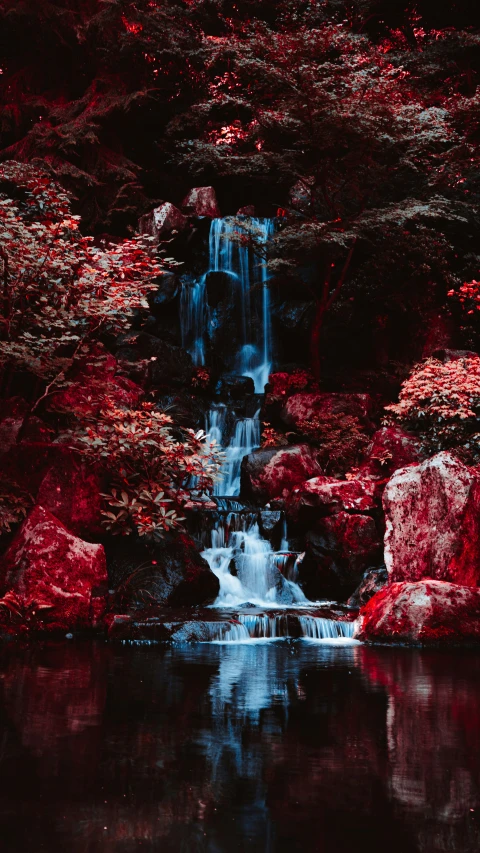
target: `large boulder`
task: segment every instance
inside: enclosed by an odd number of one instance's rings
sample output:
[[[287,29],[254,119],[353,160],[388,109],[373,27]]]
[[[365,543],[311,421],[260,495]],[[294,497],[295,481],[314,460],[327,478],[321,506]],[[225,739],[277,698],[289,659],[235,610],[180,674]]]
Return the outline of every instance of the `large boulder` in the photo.
[[[176,607],[212,604],[219,592],[219,581],[197,549],[192,539],[181,533],[172,541],[166,542],[148,543],[140,539],[118,543],[108,549],[110,583],[116,590],[114,607],[124,612],[151,605],[163,605]]]
[[[386,485],[383,498],[386,521],[385,548],[385,562],[391,582],[414,581],[429,578],[470,586],[478,586],[480,579],[480,478],[477,472],[467,467],[448,452],[442,452],[422,464],[399,469]]]
[[[266,502],[276,498],[286,498],[295,487],[321,472],[314,450],[310,446],[303,444],[288,447],[259,449],[248,455],[242,460],[241,481],[241,492],[243,497],[261,502]]]
[[[71,532],[83,538],[90,538],[101,534],[102,486],[102,479],[99,473],[93,468],[72,456],[65,456],[50,468],[41,482],[37,496],[37,503],[49,511],[67,527]]]
[[[338,600],[346,600],[358,586],[367,567],[380,563],[382,553],[381,540],[374,519],[369,516],[341,511],[336,514],[319,520],[314,529],[308,532],[305,555],[299,566],[299,579],[307,597],[313,600],[324,598],[332,598]]]
[[[182,202],[181,207],[185,214],[201,217],[217,218],[221,217],[221,213],[214,188],[210,186],[205,187],[192,188]]]
[[[359,468],[359,475],[363,477],[372,477],[380,479],[388,479],[398,469],[405,466],[422,462],[425,456],[418,438],[395,426],[383,427],[374,433],[366,450],[364,458]]]
[[[154,238],[157,243],[163,238],[167,238],[174,234],[180,233],[188,227],[188,219],[179,209],[169,202],[165,202],[149,213],[141,217],[139,221],[139,229],[140,233]]]
[[[355,633],[357,639],[372,642],[417,645],[447,645],[480,643],[480,590],[438,580],[424,580],[414,583],[405,582],[389,584],[379,591],[361,610]]]
[[[28,624],[37,630],[53,631],[58,630],[66,631],[93,627],[101,615],[104,604],[107,578],[105,554],[102,545],[88,543],[70,533],[60,521],[42,506],[37,505],[22,526],[4,556],[0,565],[0,592],[9,599],[13,594],[17,613],[23,625]]]

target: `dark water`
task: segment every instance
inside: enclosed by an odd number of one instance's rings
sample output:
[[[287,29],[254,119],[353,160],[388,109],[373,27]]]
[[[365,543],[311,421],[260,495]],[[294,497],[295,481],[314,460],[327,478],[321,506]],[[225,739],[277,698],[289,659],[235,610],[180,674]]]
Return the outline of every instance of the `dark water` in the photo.
[[[2,652],[0,716],[0,849],[9,853],[91,853],[270,851],[381,851],[385,853],[480,851],[480,656],[470,652],[440,653],[316,645],[300,642],[181,648],[68,645]]]

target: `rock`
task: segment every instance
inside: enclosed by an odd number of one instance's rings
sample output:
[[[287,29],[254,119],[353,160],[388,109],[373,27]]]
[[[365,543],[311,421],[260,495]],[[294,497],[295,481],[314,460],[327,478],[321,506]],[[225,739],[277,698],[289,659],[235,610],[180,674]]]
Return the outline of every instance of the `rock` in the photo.
[[[63,524],[44,507],[37,505],[23,524],[3,558],[0,567],[0,589],[3,595],[13,592],[18,602],[18,608],[23,615],[22,622],[27,621],[33,629],[43,631],[66,631],[90,628],[96,625],[104,607],[104,597],[95,593],[105,593],[107,578],[105,555],[102,545],[88,543],[69,532]]]
[[[312,192],[315,185],[315,177],[311,176],[308,176],[297,181],[291,188],[289,192],[289,199],[292,208],[303,213],[310,212],[313,206],[312,199]]]
[[[288,398],[282,411],[282,420],[289,426],[296,427],[304,421],[310,421],[314,418],[322,419],[334,415],[346,415],[357,418],[361,425],[367,430],[373,430],[371,418],[374,413],[375,405],[370,395],[353,393],[351,394],[314,392],[312,393],[298,393]]]
[[[445,363],[466,358],[478,358],[479,353],[467,350],[461,350],[444,348],[435,350],[432,354],[433,357]]]
[[[385,562],[391,582],[407,581],[412,582],[427,578],[451,582],[468,586],[478,586],[480,579],[480,478],[477,472],[467,467],[448,452],[442,452],[420,465],[399,469],[386,485],[383,500],[386,519],[385,550]]]
[[[380,479],[387,479],[398,469],[407,465],[420,463],[425,458],[425,454],[422,450],[420,441],[414,436],[397,427],[384,427],[374,433],[366,450],[364,459],[359,467],[359,477],[372,477]]]
[[[19,397],[14,397],[6,400],[2,400],[1,405],[0,428],[0,455],[5,454],[15,445],[26,416],[30,408],[27,402]]]
[[[131,332],[121,337],[121,345],[117,352],[118,359],[124,366],[131,365],[134,371],[137,364],[146,381],[148,372],[148,381],[153,385],[178,385],[182,386],[190,384],[193,372],[193,365],[191,357],[186,351],[181,348],[168,343],[144,332]]]
[[[206,274],[206,288],[208,304],[210,308],[215,308],[221,300],[228,296],[231,290],[232,284],[232,277],[223,271],[213,271]]]
[[[265,538],[269,538],[274,533],[278,531],[281,526],[282,518],[282,511],[264,510],[259,513],[260,531]]]
[[[368,569],[365,573],[359,586],[347,601],[348,606],[361,608],[381,589],[385,586],[388,581],[388,573],[385,567]]]
[[[121,608],[122,612],[134,608],[159,604],[175,607],[212,604],[219,592],[219,583],[218,579],[196,548],[193,540],[184,534],[180,534],[173,541],[167,542],[147,543],[141,539],[109,545],[107,552],[111,586],[118,587],[115,598],[115,609]]]
[[[192,188],[181,204],[181,208],[186,214],[201,217],[203,216],[213,218],[217,218],[221,217],[221,213],[214,188],[210,186],[205,187]]]
[[[238,210],[236,215],[239,216],[255,217],[256,215],[256,210],[254,205],[245,205],[247,206],[240,207]]]
[[[364,513],[374,511],[379,504],[378,491],[378,486],[375,481],[369,478],[360,479],[340,480],[323,476],[319,476],[309,480],[294,490],[291,495],[288,504],[288,512],[294,518],[307,514],[315,517],[335,514],[342,511]],[[310,510],[315,510],[314,514]]]
[[[102,500],[101,496],[102,486],[102,479],[97,471],[71,456],[66,456],[50,468],[41,482],[37,496],[37,503],[44,507],[58,519],[74,534],[88,539],[102,533],[101,520]]]
[[[228,373],[223,375],[219,380],[215,389],[215,394],[225,399],[231,399],[238,400],[243,399],[246,395],[254,393],[255,388],[253,378],[232,373]]]
[[[139,221],[139,230],[140,234],[151,236],[158,242],[163,238],[168,238],[170,235],[184,231],[189,225],[188,219],[179,209],[169,202],[165,202],[149,213],[141,217]]]
[[[361,610],[355,634],[356,639],[372,642],[420,645],[447,645],[480,643],[480,590],[439,580],[424,580],[415,583],[403,582],[389,584],[379,591]]]
[[[305,556],[299,566],[299,579],[307,597],[314,601],[323,598],[331,598],[344,601],[351,595],[358,585],[367,567],[381,560],[382,553],[381,540],[374,521],[370,516],[340,512],[317,521],[316,528],[308,533]]]
[[[196,430],[205,428],[205,410],[198,398],[180,389],[158,396],[155,402],[157,410],[168,412],[174,418],[175,424]]]
[[[296,445],[287,447],[259,449],[243,458],[241,472],[241,493],[244,498],[265,502],[274,498],[287,497],[294,488],[316,474],[321,473],[321,469],[316,459],[316,455],[312,448],[307,445]]]
[[[164,306],[174,301],[180,292],[181,284],[179,280],[175,274],[170,272],[166,272],[161,276],[159,287],[154,293],[149,295],[148,301],[152,308],[157,309],[161,306],[159,313],[163,313],[165,309]]]

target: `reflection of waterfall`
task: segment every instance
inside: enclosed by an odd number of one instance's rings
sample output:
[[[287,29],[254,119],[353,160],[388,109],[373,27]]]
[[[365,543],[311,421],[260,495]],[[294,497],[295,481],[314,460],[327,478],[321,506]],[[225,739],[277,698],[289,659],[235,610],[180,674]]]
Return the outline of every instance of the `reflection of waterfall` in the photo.
[[[226,458],[223,476],[215,485],[214,495],[235,496],[240,494],[240,477],[242,458],[260,446],[260,410],[256,412],[253,418],[241,418],[237,419],[232,437],[228,443],[224,445],[224,435],[226,427],[226,419],[227,409],[223,404],[212,407],[208,415],[206,429],[207,434],[220,446],[225,446],[225,454]]]
[[[269,542],[260,536],[258,525],[248,514],[232,513],[212,531],[211,547],[204,550],[203,555],[220,581],[220,590],[216,605],[229,605],[234,606],[248,602],[261,605],[292,604],[306,601],[305,596],[298,585],[285,579],[275,565],[274,553]]]
[[[209,272],[222,272],[228,276],[229,287],[228,300],[239,311],[241,330],[241,341],[239,350],[235,355],[237,373],[253,378],[256,392],[262,393],[267,382],[272,360],[272,344],[268,274],[265,257],[266,247],[274,232],[274,221],[270,219],[245,218],[244,236],[252,234],[260,247],[260,256],[254,254],[249,245],[235,242],[235,236],[242,236],[242,227],[237,220],[229,218],[212,220],[209,241]],[[206,286],[207,272],[194,283],[184,283],[181,298],[181,316],[182,344],[190,353],[195,365],[203,365],[205,361],[205,339],[208,327],[209,313],[206,296]],[[253,320],[255,316],[261,317],[261,336],[259,341]]]

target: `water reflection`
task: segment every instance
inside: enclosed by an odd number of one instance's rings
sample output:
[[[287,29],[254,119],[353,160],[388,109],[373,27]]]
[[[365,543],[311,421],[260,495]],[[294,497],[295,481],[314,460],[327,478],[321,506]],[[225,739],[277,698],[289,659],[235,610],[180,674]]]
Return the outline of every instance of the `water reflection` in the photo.
[[[479,658],[472,652],[443,653],[312,645],[303,642],[181,648],[115,648],[99,645],[45,647],[24,651],[4,650],[1,662],[0,739],[0,837],[8,853],[127,853],[169,851],[220,853],[227,851],[350,851],[367,843],[371,851],[398,853],[446,851],[469,853],[480,849],[480,731]]]

